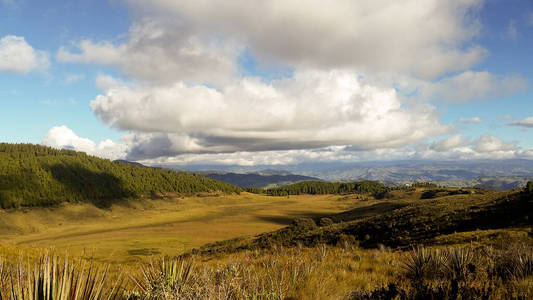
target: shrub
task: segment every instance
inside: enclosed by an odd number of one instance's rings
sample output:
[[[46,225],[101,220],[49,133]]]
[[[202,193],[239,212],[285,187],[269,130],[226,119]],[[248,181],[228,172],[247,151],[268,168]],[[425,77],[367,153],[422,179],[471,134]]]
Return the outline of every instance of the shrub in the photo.
[[[293,221],[292,226],[298,230],[301,231],[306,231],[313,230],[317,228],[317,226],[315,222],[312,218],[298,218],[294,220]]]
[[[334,223],[331,218],[323,217],[319,219],[319,226],[328,226],[334,224]]]

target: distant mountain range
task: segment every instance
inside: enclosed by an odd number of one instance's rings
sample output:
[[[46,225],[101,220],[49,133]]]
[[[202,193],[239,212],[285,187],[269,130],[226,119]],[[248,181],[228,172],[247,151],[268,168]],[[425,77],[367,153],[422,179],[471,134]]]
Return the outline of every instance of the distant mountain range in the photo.
[[[269,170],[260,172],[250,173],[217,172],[213,173],[207,172],[200,172],[200,174],[209,178],[233,184],[234,185],[245,188],[250,187],[268,187],[285,185],[298,182],[310,180],[319,180],[318,178],[293,174],[282,171],[280,172]]]
[[[289,165],[271,166],[264,165],[252,166],[224,165],[159,165],[159,167],[171,168],[196,172],[204,172],[208,174],[240,174],[234,175],[228,175],[227,178],[238,177],[246,178],[250,173],[258,175],[280,175],[273,172],[296,176],[301,175],[329,181],[349,181],[366,179],[380,181],[390,185],[394,185],[422,181],[430,181],[445,186],[455,186],[459,187],[474,186],[497,189],[509,189],[523,187],[528,180],[533,180],[533,160],[517,159],[509,160],[479,160],[457,161],[434,161],[416,160],[394,161],[379,161],[348,163],[340,162],[318,163],[306,163]],[[219,180],[230,182],[223,179],[218,176]]]

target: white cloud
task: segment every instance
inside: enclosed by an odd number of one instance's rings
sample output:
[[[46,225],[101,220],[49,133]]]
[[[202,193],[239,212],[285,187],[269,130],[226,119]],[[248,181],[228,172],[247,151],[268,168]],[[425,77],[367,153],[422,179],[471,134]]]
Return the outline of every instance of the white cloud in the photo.
[[[465,69],[481,60],[486,54],[486,50],[479,46],[465,43],[478,34],[480,27],[472,12],[479,8],[481,1],[474,0],[456,1],[421,1],[412,0],[399,2],[389,1],[359,1],[343,0],[335,1],[335,5],[319,0],[307,1],[304,6],[299,0],[276,0],[268,1],[254,0],[218,1],[210,0],[188,1],[161,0],[148,2],[132,0],[131,4],[138,14],[143,14],[147,11],[157,14],[173,14],[199,32],[215,32],[217,36],[237,41],[249,47],[262,61],[277,62],[297,67],[316,68],[336,68],[353,67],[408,72],[424,77],[433,77],[449,71]]]
[[[118,67],[126,75],[138,80],[166,84],[182,81],[201,83],[221,84],[229,82],[237,73],[236,61],[238,53],[237,49],[229,43],[222,43],[201,36],[192,30],[188,25],[169,17],[156,18],[140,20],[131,27],[128,41],[124,43],[115,45],[108,41],[94,42],[90,40],[83,40],[73,47],[61,47],[56,56],[58,61],[76,63],[91,63]]]
[[[482,153],[493,152],[510,151],[516,149],[516,143],[507,143],[494,136],[488,135],[483,135],[473,143],[473,149],[478,152]]]
[[[86,138],[81,138],[65,125],[51,128],[43,139],[41,143],[43,145],[61,149],[68,149],[85,152],[89,154],[111,159],[123,158],[125,155],[125,145],[115,143],[108,139],[103,141],[98,144],[91,140]]]
[[[8,72],[23,73],[27,73],[31,71],[41,71],[46,69],[49,65],[49,61],[48,54],[43,51],[36,50],[29,45],[23,37],[8,35],[0,39],[0,72],[4,71]]]
[[[88,138],[81,138],[66,126],[52,127],[43,139],[42,144],[53,147],[71,149],[110,159],[125,159],[137,160],[147,165],[154,164],[218,164],[252,166],[257,165],[274,165],[293,164],[311,161],[316,162],[341,161],[347,162],[377,160],[395,160],[416,159],[449,160],[526,158],[533,158],[533,149],[520,149],[513,143],[506,143],[493,136],[485,135],[471,142],[466,139],[460,134],[428,144],[423,142],[396,148],[384,148],[354,151],[353,147],[339,146],[331,146],[314,149],[305,149],[266,151],[243,151],[227,153],[189,153],[178,155],[165,156],[153,155],[152,151],[160,151],[159,153],[169,153],[173,151],[164,149],[165,144],[151,136],[147,136],[140,134],[129,134],[121,138],[122,144],[117,144],[108,139],[97,144]],[[165,145],[172,148],[172,143],[184,143],[182,139],[175,139]],[[131,148],[136,148],[137,157],[131,157]],[[157,143],[151,147],[149,142]]]
[[[527,127],[533,128],[533,116],[531,117],[529,117],[522,120],[510,123],[508,125],[516,126]]]
[[[103,91],[107,92],[112,88],[119,86],[125,86],[128,84],[127,83],[121,80],[105,74],[98,74],[95,81],[96,87]]]
[[[316,148],[334,145],[350,145],[358,149],[368,149],[396,147],[430,136],[441,134],[447,131],[447,127],[440,124],[432,107],[424,105],[408,106],[402,104],[394,89],[381,89],[358,82],[356,74],[344,71],[306,71],[295,73],[294,77],[278,80],[268,84],[256,78],[245,78],[220,90],[200,85],[189,86],[182,83],[163,87],[141,87],[119,86],[108,89],[105,95],[99,95],[90,105],[96,115],[108,125],[121,129],[140,133],[135,140],[139,142],[144,141],[150,147],[169,149],[168,156],[184,153],[255,151]]]
[[[124,76],[122,80],[99,74],[95,84],[103,91],[90,104],[94,112],[105,124],[129,132],[122,138],[128,159],[153,161],[160,160],[194,161],[201,159],[249,164],[253,161],[287,162],[302,159],[355,159],[365,157],[442,157],[453,154],[463,157],[480,157],[484,155],[500,155],[498,151],[480,153],[459,134],[417,149],[408,148],[426,138],[450,132],[450,127],[440,124],[434,107],[426,103],[427,98],[434,97],[452,101],[464,101],[508,95],[525,88],[526,80],[518,76],[499,76],[486,72],[468,71],[485,57],[488,51],[472,40],[481,30],[476,14],[482,0],[440,1],[363,1],[337,0],[334,5],[318,0],[309,0],[304,5],[298,0],[173,1],[163,0],[147,1],[129,0],[133,23],[126,38],[113,41],[84,40],[60,48],[56,57],[60,62],[96,64],[117,68]],[[271,81],[243,76],[238,57],[246,51],[256,58],[260,66],[273,65],[293,70],[291,77]],[[481,150],[491,147],[479,142]],[[415,94],[417,99],[401,96]]]
[[[295,164],[307,162],[344,162],[402,160],[453,160],[496,159],[533,158],[533,149],[522,150],[512,145],[499,141],[505,146],[491,148],[491,151],[481,152],[475,149],[480,139],[471,142],[460,135],[456,135],[431,144],[419,143],[403,147],[355,151],[348,147],[335,146],[316,149],[309,149],[278,151],[271,151],[224,153],[186,154],[175,156],[141,160],[145,164],[172,164],[177,165],[200,164],[243,165],[241,166]]]
[[[126,75],[139,79],[165,83],[171,83],[180,80],[218,84],[225,82],[237,71],[235,60],[240,51],[247,47],[263,63],[274,63],[300,68],[322,69],[339,68],[353,68],[405,72],[426,78],[432,78],[450,71],[464,70],[482,60],[488,52],[480,46],[470,43],[470,39],[478,34],[480,27],[474,13],[480,6],[481,0],[446,1],[432,0],[423,2],[412,0],[402,2],[337,0],[334,5],[317,0],[308,1],[305,5],[296,0],[277,0],[265,1],[255,0],[217,1],[211,0],[189,1],[142,1],[130,0],[130,4],[133,9],[134,22],[130,30],[128,40],[124,43],[84,40],[71,47],[62,47],[57,54],[57,60],[64,62],[94,63],[119,67]]]
[[[525,89],[527,85],[527,81],[523,77],[514,75],[512,76],[498,76],[486,71],[477,72],[471,71],[465,71],[457,75],[445,78],[437,82],[427,85],[422,92],[423,95],[437,97],[448,101],[463,102],[473,100],[484,100],[496,97],[501,97],[510,95]]]
[[[439,152],[443,152],[451,150],[455,148],[467,146],[469,143],[469,141],[465,139],[462,135],[463,134],[457,134],[447,138],[436,141],[431,144],[429,148],[432,150]]]
[[[466,124],[479,123],[483,122],[483,120],[479,117],[474,117],[470,118],[463,118],[459,119],[459,122],[462,123]]]

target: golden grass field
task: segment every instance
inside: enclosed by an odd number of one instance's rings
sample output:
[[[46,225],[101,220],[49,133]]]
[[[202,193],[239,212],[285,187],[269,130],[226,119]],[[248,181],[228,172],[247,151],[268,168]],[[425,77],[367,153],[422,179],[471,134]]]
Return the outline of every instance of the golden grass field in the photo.
[[[132,200],[113,205],[110,209],[100,209],[90,204],[68,204],[52,208],[34,208],[14,211],[0,210],[0,244],[17,249],[42,248],[50,248],[76,256],[83,255],[102,262],[119,263],[145,261],[154,255],[176,255],[211,242],[242,236],[249,236],[283,227],[296,218],[304,216],[318,216],[341,212],[354,207],[372,204],[375,200],[362,201],[355,196],[348,197],[336,195],[305,195],[285,197],[277,197],[243,193],[239,195],[234,195]]]

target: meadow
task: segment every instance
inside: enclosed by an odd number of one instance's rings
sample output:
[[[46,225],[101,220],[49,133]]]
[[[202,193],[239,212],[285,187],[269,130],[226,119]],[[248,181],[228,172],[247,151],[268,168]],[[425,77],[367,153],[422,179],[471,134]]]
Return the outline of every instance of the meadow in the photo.
[[[147,261],[150,257],[160,255],[176,255],[212,242],[243,236],[249,236],[281,228],[291,223],[293,219],[305,216],[322,216],[336,213],[359,206],[369,204],[376,200],[360,201],[354,197],[348,198],[336,195],[300,195],[280,197],[253,194],[244,192],[239,195],[211,194],[187,197],[174,197],[151,199],[137,199],[123,200],[114,204],[109,208],[99,208],[89,203],[65,203],[56,207],[0,210],[0,236],[1,244],[25,248],[50,248],[73,255],[84,255],[101,262],[121,263],[143,261]]]

